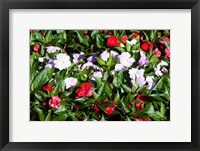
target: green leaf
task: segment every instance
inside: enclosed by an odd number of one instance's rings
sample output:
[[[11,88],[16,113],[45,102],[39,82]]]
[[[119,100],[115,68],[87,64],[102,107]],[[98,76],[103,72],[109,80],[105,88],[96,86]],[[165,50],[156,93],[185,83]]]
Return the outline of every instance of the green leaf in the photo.
[[[36,75],[34,79],[33,80],[32,84],[31,85],[31,89],[32,91],[39,90],[40,90],[45,83],[49,81],[53,73],[53,69],[47,68],[44,69]]]
[[[53,37],[52,34],[52,30],[48,30],[48,31],[45,38],[46,43],[47,43],[51,42]]]
[[[106,82],[107,80],[110,75],[109,69],[108,71],[107,69],[105,73],[104,71],[104,75],[103,78]]]
[[[84,103],[87,99],[86,97],[82,97],[77,99],[73,100],[76,102]]]
[[[118,89],[114,99],[117,103],[118,102],[120,101],[120,95]]]
[[[106,65],[105,60],[104,62],[101,58],[97,57],[96,59],[99,65],[102,66]]]
[[[131,49],[132,51],[135,50],[139,50],[140,48],[140,43],[136,43]]]
[[[165,105],[161,102],[160,101],[161,106],[160,111],[160,112],[164,117],[166,110]]]
[[[91,37],[94,37],[98,32],[99,34],[99,30],[93,30],[91,34]]]
[[[122,84],[122,86],[126,93],[130,93],[131,92],[131,88],[128,86],[124,84]]]
[[[66,121],[66,120],[68,116],[67,114],[62,114],[57,116],[52,120],[55,121]]]
[[[110,55],[109,60],[108,58],[107,65],[108,67],[112,67],[114,64],[114,59],[112,55]]]
[[[65,89],[65,84],[64,80],[60,79],[58,83],[55,88],[51,91],[51,96],[57,96],[59,93],[64,91]]]
[[[120,47],[115,47],[115,49],[119,50],[121,52],[126,52],[124,48]]]
[[[34,94],[37,100],[42,101],[44,101],[42,96],[40,95],[41,94],[36,91]]]
[[[45,119],[45,115],[43,111],[44,110],[39,109],[41,108],[35,107],[36,112],[38,113],[39,119],[40,121],[44,121]]]
[[[41,42],[44,42],[44,38],[42,34],[40,32],[36,31],[34,32],[35,34],[35,39]]]
[[[78,120],[74,114],[72,113],[68,113],[68,115],[72,120],[73,121],[78,121]]]
[[[161,96],[163,95],[157,94],[152,94],[148,96],[162,102],[166,102],[166,100],[164,100]]]
[[[84,34],[83,35],[82,31],[74,31],[77,33],[80,43],[85,44],[83,45],[89,46],[88,39],[89,38],[86,38]]]
[[[129,53],[131,49],[131,45],[128,43],[126,43],[126,49]]]
[[[100,37],[100,35],[96,34],[96,43],[99,48],[105,48],[105,46],[103,38]]]
[[[45,119],[45,121],[51,121],[51,110],[52,112],[51,108],[48,112],[48,114]]]

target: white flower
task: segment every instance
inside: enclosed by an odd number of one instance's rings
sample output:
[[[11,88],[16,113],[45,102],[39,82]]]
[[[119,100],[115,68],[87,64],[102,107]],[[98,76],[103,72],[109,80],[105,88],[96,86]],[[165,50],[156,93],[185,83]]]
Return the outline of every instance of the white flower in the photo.
[[[68,55],[61,53],[56,55],[56,60],[54,60],[55,68],[59,68],[57,69],[62,70],[68,68],[71,64],[70,57]]]
[[[91,67],[93,67],[94,64],[92,62],[88,62],[84,64],[83,64],[81,68],[81,70],[88,69]]]
[[[100,54],[100,58],[105,61],[107,61],[110,56],[110,53],[106,51],[104,51]]]
[[[136,83],[135,84],[136,77],[139,84],[140,87],[144,85],[146,82],[144,76],[144,69],[140,69],[140,70],[136,68],[133,68],[129,70],[129,75],[131,79],[131,81],[135,87]]]
[[[47,52],[50,53],[55,53],[56,51],[61,49],[61,48],[53,46],[49,46],[47,47],[46,48]]]
[[[153,87],[154,87],[156,83],[155,84],[155,80],[153,76],[147,76],[146,79],[147,85],[148,83],[147,88],[149,89],[153,89]]]
[[[119,71],[124,69],[124,66],[120,64],[116,64],[115,67],[115,71]]]
[[[119,55],[120,62],[123,66],[128,67],[132,66],[132,65],[135,61],[135,59],[131,58],[131,55],[127,52],[122,52],[121,55]]]
[[[165,68],[162,68],[161,70],[161,66],[164,67],[162,66],[167,66],[169,65],[165,62],[161,60],[161,62],[156,66],[155,70],[155,74],[158,76],[162,76],[164,74],[162,73],[166,73],[169,71]],[[161,73],[161,71],[162,71],[162,72]]]
[[[129,45],[134,45],[138,42],[136,41],[138,40],[134,39],[130,41],[127,40],[126,43],[131,44]]]
[[[64,80],[66,85],[66,89],[67,89],[73,86],[77,86],[76,85],[78,81],[76,78],[70,77],[68,78],[67,78]]]
[[[39,57],[38,60],[40,62],[44,62],[44,58],[43,57]]]
[[[103,76],[102,72],[101,71],[97,71],[93,73],[90,78],[92,78],[90,79],[95,81],[95,78],[94,77],[102,78]]]

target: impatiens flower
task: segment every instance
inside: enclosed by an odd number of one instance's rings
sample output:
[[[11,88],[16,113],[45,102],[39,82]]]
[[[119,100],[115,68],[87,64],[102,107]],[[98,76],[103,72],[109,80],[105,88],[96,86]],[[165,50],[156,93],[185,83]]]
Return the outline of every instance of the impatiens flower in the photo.
[[[73,61],[75,64],[79,62],[83,57],[84,56],[84,52],[79,52],[81,53],[77,53],[73,54],[73,59],[74,57]]]
[[[118,60],[118,56],[119,56],[118,52],[111,50],[110,53],[113,57],[114,58],[114,62],[116,62]]]
[[[140,101],[141,103],[148,102],[151,100],[143,94],[138,94],[136,98],[136,100]]]
[[[40,45],[35,45],[33,48],[36,53],[39,53],[40,47]]]
[[[92,62],[88,62],[84,64],[83,64],[81,68],[81,70],[88,69],[91,67],[93,67],[94,64]]]
[[[110,56],[110,53],[108,51],[104,51],[100,54],[100,58],[105,61],[107,61]]]
[[[60,107],[60,103],[62,100],[57,96],[53,96],[49,101],[49,106],[53,108],[58,109],[59,105]]]
[[[107,107],[105,109],[107,115],[109,115],[113,114],[114,110],[115,112],[115,107],[111,106]]]
[[[145,42],[141,44],[141,49],[146,52],[149,52],[150,49],[153,49],[153,44],[146,42]]]
[[[46,106],[46,102],[42,102],[42,106]]]
[[[126,35],[121,37],[121,41],[125,44],[128,39],[128,37]]]
[[[76,95],[77,93],[76,98],[85,97],[91,97],[93,94],[93,90],[91,89],[92,85],[91,83],[83,83],[80,89],[79,87],[76,91]]]
[[[53,90],[54,86],[46,85],[48,86],[43,86],[43,90],[46,91],[51,92]]]
[[[151,119],[149,118],[137,118],[136,121],[151,121]]]
[[[44,58],[43,57],[39,57],[38,60],[40,62],[44,62]]]
[[[49,59],[48,62],[45,67],[48,68],[55,68],[54,64],[54,60],[57,60],[55,59]]]
[[[92,55],[88,57],[87,60],[89,62],[95,63],[96,61],[96,55]]]
[[[35,30],[30,30],[31,33],[35,32],[33,31]]]
[[[167,61],[168,60],[170,60],[170,48],[166,48],[165,51]]]
[[[70,57],[68,55],[61,53],[56,55],[56,60],[54,60],[55,68],[59,68],[57,69],[62,70],[68,68],[71,64]]]
[[[133,68],[129,70],[129,75],[131,79],[132,84],[135,86],[136,85],[135,81],[136,83],[136,79],[137,77],[137,82],[138,82],[140,87],[143,87],[141,86],[145,85],[146,82],[144,76],[144,69],[140,69],[140,70],[136,68]]]
[[[153,49],[153,53],[154,55],[157,54],[157,58],[158,60],[161,56],[161,52],[157,47],[154,51]]]
[[[66,85],[66,89],[67,89],[73,86],[77,86],[76,85],[78,81],[76,78],[70,77],[68,78],[67,78],[64,80]]]
[[[149,62],[149,60],[148,59],[142,51],[140,51],[140,56],[141,56],[137,64],[139,67],[143,65],[147,65]]]
[[[164,67],[160,70],[164,73],[167,73],[169,71]]]
[[[156,82],[153,76],[147,76],[146,79],[146,81],[148,85],[147,84],[147,89],[153,89],[155,87],[156,83]]]
[[[142,103],[136,103],[136,109],[138,110],[142,110],[144,107]]]
[[[133,39],[130,41],[127,40],[126,42],[131,45],[135,45],[137,42],[137,40],[135,39]]]
[[[161,61],[156,67],[155,70],[155,74],[158,76],[162,76],[164,72],[165,74],[166,72],[166,71],[165,69],[163,73],[162,70],[163,65],[164,66],[168,66],[168,64],[162,60]]]
[[[136,32],[136,34],[135,32],[132,38],[133,39],[134,39],[140,34]]]
[[[95,104],[94,109],[97,113],[100,109],[99,110],[98,106],[97,107]]]
[[[49,46],[47,47],[46,48],[47,52],[50,53],[55,53],[56,51],[61,49],[61,48],[53,46]]]
[[[115,71],[120,71],[124,69],[124,66],[120,64],[116,64],[115,67]]]
[[[117,37],[115,36],[111,36],[108,38],[107,45],[109,47],[111,47],[120,46],[120,42],[119,42]]]
[[[132,66],[132,65],[135,61],[135,59],[131,58],[131,57],[130,53],[126,52],[122,52],[120,56],[119,54],[119,57],[121,65],[125,66],[123,67],[128,67]]]
[[[91,75],[90,79],[95,81],[95,78],[94,77],[102,78],[103,76],[102,72],[101,71],[97,71],[95,72]]]

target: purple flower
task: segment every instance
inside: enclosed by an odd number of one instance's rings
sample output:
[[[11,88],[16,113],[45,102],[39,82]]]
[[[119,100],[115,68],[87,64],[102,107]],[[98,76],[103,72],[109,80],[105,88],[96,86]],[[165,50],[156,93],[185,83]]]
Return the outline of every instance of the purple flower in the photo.
[[[81,53],[77,53],[73,54],[73,59],[74,57],[73,61],[76,65],[83,57],[84,56],[84,52],[79,52]]]
[[[141,52],[140,55],[141,57],[137,64],[139,67],[143,65],[147,65],[149,62],[148,58],[147,58],[143,52]]]
[[[55,59],[50,58],[48,61],[48,62],[45,67],[50,68],[55,68],[54,60],[57,60]]]
[[[147,88],[149,89],[153,89],[155,87],[156,83],[156,82],[153,76],[147,76],[146,79],[147,85],[148,83]]]
[[[90,79],[95,81],[95,78],[94,77],[102,78],[103,77],[103,73],[101,71],[97,71],[95,72],[91,75]]]
[[[96,62],[96,55],[92,55],[88,57],[87,60],[88,62],[92,62],[92,63]]]

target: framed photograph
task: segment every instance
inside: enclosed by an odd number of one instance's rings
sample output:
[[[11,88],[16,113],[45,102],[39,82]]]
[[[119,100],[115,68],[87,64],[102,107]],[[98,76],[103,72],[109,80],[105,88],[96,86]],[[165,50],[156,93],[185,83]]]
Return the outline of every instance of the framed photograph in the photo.
[[[200,150],[199,109],[200,110],[198,92],[199,82],[199,38],[200,34],[199,27],[200,4],[199,0],[177,0],[173,1],[165,0],[160,1],[154,0],[148,1],[142,0],[88,1],[76,1],[62,0],[58,1],[48,0],[6,0],[1,0],[0,4],[1,14],[0,63],[1,84],[0,89],[1,98],[0,131],[1,135],[0,146],[1,150],[75,150],[157,150]]]

